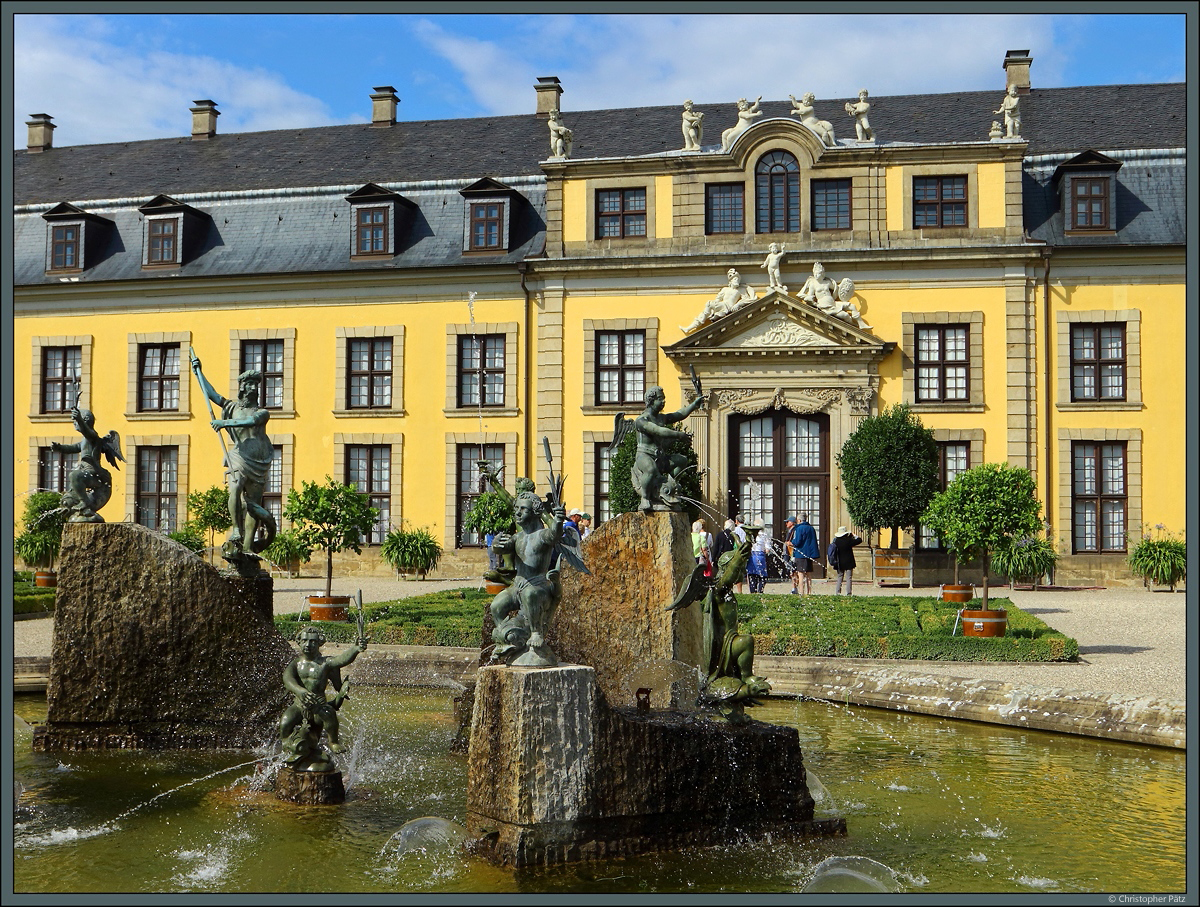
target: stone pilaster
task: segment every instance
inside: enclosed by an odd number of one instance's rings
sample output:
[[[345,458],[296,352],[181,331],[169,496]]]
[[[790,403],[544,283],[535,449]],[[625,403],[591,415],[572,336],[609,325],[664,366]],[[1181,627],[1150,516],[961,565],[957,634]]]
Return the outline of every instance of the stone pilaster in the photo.
[[[554,460],[557,465],[556,474],[560,471],[563,457],[563,438],[564,404],[563,377],[565,373],[564,352],[564,286],[548,284],[542,293],[537,315],[537,333],[535,347],[537,351],[537,372],[536,431],[534,437],[527,439],[537,464],[536,484],[539,489],[550,488],[548,467],[542,452],[542,437],[549,439]]]

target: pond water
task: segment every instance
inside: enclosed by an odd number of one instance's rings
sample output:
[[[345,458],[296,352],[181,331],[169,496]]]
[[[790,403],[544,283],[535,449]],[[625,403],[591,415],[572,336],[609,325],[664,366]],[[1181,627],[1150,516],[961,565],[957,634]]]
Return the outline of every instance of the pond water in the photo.
[[[753,712],[758,719],[798,727],[819,816],[845,815],[848,837],[761,842],[542,870],[504,871],[456,851],[465,817],[466,759],[447,753],[454,732],[450,692],[359,687],[342,714],[353,746],[344,761],[350,798],[341,806],[299,808],[250,789],[255,752],[126,752],[34,754],[28,725],[45,719],[45,697],[17,695],[14,765],[26,809],[14,832],[14,883],[16,892],[293,892],[342,891],[612,893],[646,892],[782,892],[886,889],[917,892],[1183,892],[1185,888],[1185,754],[1178,751],[811,701],[773,700]]]

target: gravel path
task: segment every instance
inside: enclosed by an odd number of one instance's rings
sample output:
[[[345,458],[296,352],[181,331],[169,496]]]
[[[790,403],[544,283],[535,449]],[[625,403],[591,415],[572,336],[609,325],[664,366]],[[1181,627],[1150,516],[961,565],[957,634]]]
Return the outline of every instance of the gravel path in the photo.
[[[1058,689],[1176,700],[1186,700],[1186,594],[1152,593],[1139,589],[1114,589],[1075,591],[1010,591],[1003,587],[992,590],[1080,642],[1079,664],[993,664],[929,662],[906,662],[915,668],[937,674],[1010,683],[1023,688]],[[393,578],[355,577],[337,579],[334,593],[351,594],[361,588],[366,603],[386,601],[441,589],[480,585],[479,578],[404,581]],[[14,654],[19,655],[50,655],[53,619],[14,621]],[[313,576],[275,580],[275,613],[293,612],[299,609],[305,595],[324,593],[323,578]],[[890,587],[882,589],[865,583],[856,585],[856,595],[931,595],[937,590]],[[768,592],[787,592],[787,583],[769,584]],[[814,585],[817,595],[833,591],[820,581]]]

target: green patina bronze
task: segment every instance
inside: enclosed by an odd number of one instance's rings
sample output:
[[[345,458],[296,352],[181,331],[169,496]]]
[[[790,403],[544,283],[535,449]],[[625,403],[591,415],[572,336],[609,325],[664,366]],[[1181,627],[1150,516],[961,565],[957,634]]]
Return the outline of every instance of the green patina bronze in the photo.
[[[229,509],[232,525],[221,554],[241,576],[254,576],[260,571],[258,553],[270,545],[276,535],[277,525],[274,516],[261,505],[274,450],[265,430],[270,412],[259,405],[259,389],[262,378],[261,372],[254,370],[243,372],[238,378],[238,399],[231,400],[218,393],[202,373],[200,361],[190,349],[192,369],[209,405],[212,427],[222,439],[229,484]],[[226,449],[221,430],[229,431],[232,447]],[[221,418],[215,418],[211,403],[221,406]],[[259,535],[260,525],[265,531]]]
[[[743,580],[755,537],[762,527],[745,527],[749,538],[719,558],[716,576],[710,580],[704,577],[704,564],[699,564],[667,610],[684,608],[703,598],[703,649],[708,661],[701,667],[706,673],[701,695],[702,702],[716,708],[732,723],[747,722],[744,705],[757,705],[756,698],[770,692],[770,683],[753,673],[754,644],[753,635],[738,633],[737,599],[731,589]]]
[[[295,697],[280,720],[280,735],[285,763],[295,771],[328,772],[337,770],[332,754],[342,752],[344,747],[339,738],[339,721],[337,713],[349,694],[349,680],[341,678],[341,668],[350,664],[367,646],[368,640],[362,636],[344,652],[336,656],[325,657],[319,650],[325,639],[319,628],[309,626],[299,633],[301,653],[290,662],[283,672],[283,685]],[[332,700],[327,699],[326,690],[331,684],[336,694]],[[328,741],[328,749],[321,744],[322,731]]]
[[[95,418],[93,413],[78,406],[79,384],[76,380],[76,401],[71,411],[73,428],[82,435],[82,440],[73,444],[51,443],[51,450],[66,453],[80,453],[79,463],[68,475],[68,489],[62,496],[61,505],[71,513],[67,522],[82,522],[101,523],[105,520],[97,512],[110,500],[112,489],[111,474],[102,466],[102,457],[114,468],[119,469],[118,461],[124,461],[118,433],[114,430],[102,437],[94,430]]]
[[[664,414],[666,394],[661,387],[653,387],[645,395],[645,410],[631,423],[622,412],[615,417],[614,438],[609,450],[614,455],[625,436],[631,429],[637,431],[637,451],[631,470],[631,481],[640,498],[638,509],[645,513],[660,511],[671,512],[686,512],[687,506],[681,495],[678,476],[691,464],[684,455],[669,452],[668,443],[676,439],[690,439],[690,434],[670,427],[686,418],[703,404],[704,398],[700,384],[693,370],[692,379],[696,394],[692,402],[679,411]]]

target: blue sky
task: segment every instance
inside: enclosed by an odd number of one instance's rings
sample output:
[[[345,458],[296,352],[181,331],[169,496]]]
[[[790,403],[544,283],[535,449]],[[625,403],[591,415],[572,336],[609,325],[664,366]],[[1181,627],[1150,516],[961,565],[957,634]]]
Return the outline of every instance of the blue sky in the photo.
[[[731,103],[741,96],[781,99],[809,91],[826,98],[851,96],[864,86],[874,95],[1004,89],[1002,62],[1006,49],[1030,49],[1033,87],[1185,80],[1185,15],[919,15],[777,14],[769,15],[383,15],[173,15],[69,15],[19,14],[14,17],[14,147],[25,147],[25,121],[32,113],[49,113],[58,127],[53,140],[58,146],[188,135],[193,99],[214,99],[221,112],[218,130],[227,133],[369,121],[372,86],[391,85],[398,91],[400,120],[533,113],[535,78],[553,75],[563,80],[563,111],[680,103],[690,97],[700,106]],[[837,9],[836,4],[800,7],[783,3],[769,9]],[[431,3],[425,9],[455,8]]]

